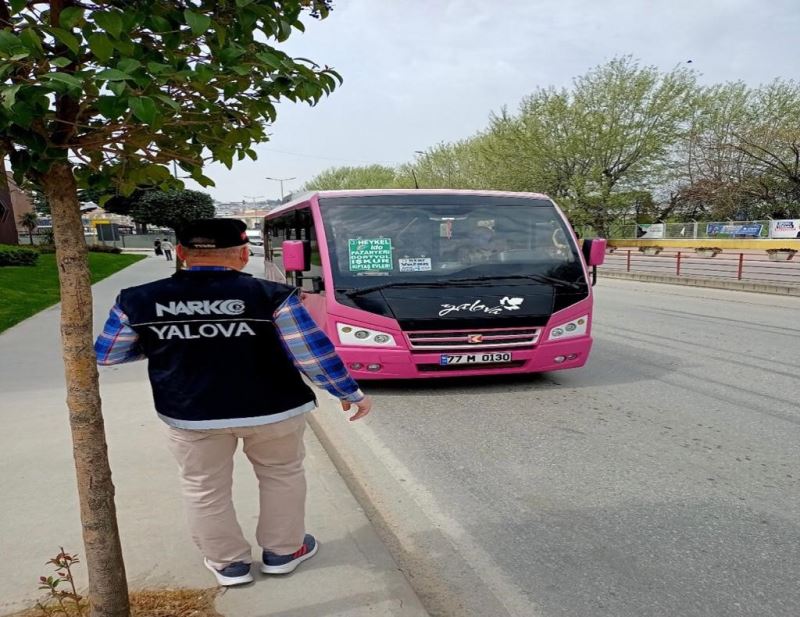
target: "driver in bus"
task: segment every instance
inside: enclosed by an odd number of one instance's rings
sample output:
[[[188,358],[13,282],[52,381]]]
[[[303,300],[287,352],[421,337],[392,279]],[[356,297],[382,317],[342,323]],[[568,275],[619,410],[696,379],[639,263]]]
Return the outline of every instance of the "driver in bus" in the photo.
[[[477,263],[491,261],[492,257],[507,249],[507,242],[496,234],[494,227],[494,221],[486,221],[482,220],[477,222],[476,227],[469,235],[468,244],[460,250],[460,260],[465,263]]]

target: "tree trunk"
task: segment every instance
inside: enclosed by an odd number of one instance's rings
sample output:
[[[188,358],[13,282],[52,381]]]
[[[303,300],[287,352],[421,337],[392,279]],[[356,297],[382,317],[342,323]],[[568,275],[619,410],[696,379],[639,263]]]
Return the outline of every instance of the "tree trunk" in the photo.
[[[58,162],[42,178],[42,184],[51,208],[61,291],[61,332],[67,391],[67,399],[79,498],[85,554],[89,580],[89,600],[91,604],[90,617],[129,617],[130,611],[126,578],[116,517],[113,486],[108,458],[99,391],[98,374],[93,346],[92,297],[86,245],[77,197],[77,188],[71,166],[66,162]]]
[[[29,239],[31,247],[35,246],[34,245],[33,234],[32,229],[30,229],[28,230],[29,234]]]

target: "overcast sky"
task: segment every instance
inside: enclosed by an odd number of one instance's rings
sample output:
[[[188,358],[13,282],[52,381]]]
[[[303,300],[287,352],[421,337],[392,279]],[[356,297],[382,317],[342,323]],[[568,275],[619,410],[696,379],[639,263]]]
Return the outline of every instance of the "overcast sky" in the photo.
[[[503,0],[337,0],[329,18],[318,23],[307,19],[307,33],[294,35],[282,48],[292,55],[306,57],[339,70],[345,84],[314,108],[289,103],[281,104],[271,141],[258,147],[259,160],[239,162],[232,171],[216,165],[207,169],[217,186],[206,190],[221,202],[280,197],[279,184],[264,177],[297,178],[284,184],[288,193],[328,167],[378,162],[392,165],[413,159],[413,153],[440,142],[467,137],[486,126],[489,114],[505,105],[514,110],[522,97],[540,86],[567,85],[573,77],[618,55],[630,54],[665,71],[691,60],[703,83],[743,80],[754,85],[780,77],[800,80],[800,0]]]

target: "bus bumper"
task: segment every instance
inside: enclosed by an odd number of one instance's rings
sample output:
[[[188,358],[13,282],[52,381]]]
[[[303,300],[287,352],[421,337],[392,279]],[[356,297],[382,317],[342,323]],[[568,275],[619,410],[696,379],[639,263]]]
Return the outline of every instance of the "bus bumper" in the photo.
[[[378,349],[342,347],[336,349],[352,376],[358,380],[393,379],[408,379],[547,372],[582,367],[587,361],[592,345],[592,337],[582,336],[574,339],[543,343],[532,348],[496,350],[468,350],[425,352],[412,352],[406,349]],[[444,366],[441,362],[441,356],[458,354],[481,355],[496,352],[511,353],[511,362],[463,364]]]

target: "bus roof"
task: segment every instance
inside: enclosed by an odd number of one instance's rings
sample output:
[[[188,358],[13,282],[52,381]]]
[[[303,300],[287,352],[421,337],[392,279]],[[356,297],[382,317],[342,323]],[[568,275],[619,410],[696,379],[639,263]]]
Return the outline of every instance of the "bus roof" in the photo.
[[[357,190],[327,190],[306,192],[297,198],[270,211],[266,217],[270,217],[281,212],[289,211],[296,208],[298,204],[305,203],[315,196],[322,198],[352,197],[386,195],[438,195],[447,194],[480,195],[502,197],[520,197],[550,200],[548,196],[542,193],[483,190],[439,189],[361,189]]]

